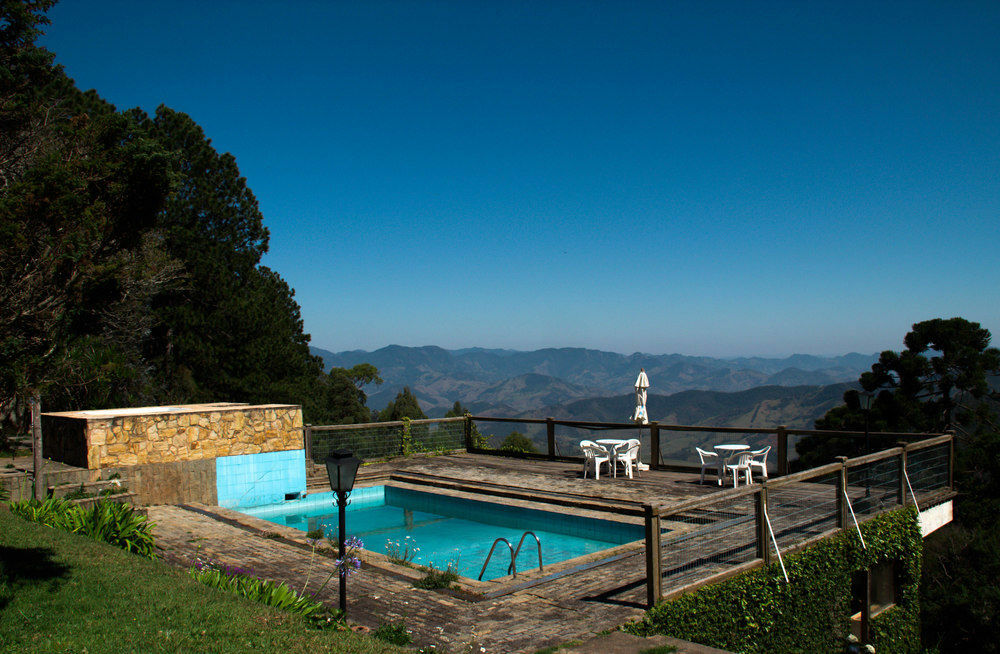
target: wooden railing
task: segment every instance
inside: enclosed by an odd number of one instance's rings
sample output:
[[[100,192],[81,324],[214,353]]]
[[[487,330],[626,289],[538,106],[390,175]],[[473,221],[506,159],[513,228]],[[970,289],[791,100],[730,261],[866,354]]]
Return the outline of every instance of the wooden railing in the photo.
[[[844,529],[856,529],[855,520],[860,524],[881,512],[923,500],[932,504],[953,494],[954,435],[946,434],[852,459],[842,457],[835,463],[672,505],[644,504],[647,601],[649,605],[740,572],[773,562],[779,550],[783,556]]]
[[[569,420],[551,418],[539,419],[484,416],[466,416],[471,422],[489,422],[546,426],[546,451],[543,455],[549,459],[575,459],[581,457],[561,455],[556,452],[556,428],[560,426],[574,429],[612,431],[647,431],[650,450],[650,468],[675,468],[679,466],[665,466],[661,464],[661,432],[682,432],[745,435],[773,435],[776,463],[776,471],[779,476],[789,473],[789,456],[788,445],[790,436],[808,436],[865,438],[867,432],[799,429],[782,426],[759,428],[743,428],[662,424],[654,420],[646,424]],[[915,440],[932,438],[941,434],[898,432],[869,432],[867,436],[882,440]],[[467,437],[467,450],[474,451],[471,441]],[[483,453],[490,452],[486,450],[477,450]]]
[[[648,605],[692,589],[774,561],[776,555],[794,552],[843,529],[851,529],[881,512],[919,501],[933,503],[954,495],[954,434],[870,433],[875,438],[921,439],[856,458],[839,457],[837,462],[788,475],[787,438],[793,436],[865,437],[864,432],[769,428],[736,428],[603,422],[470,416],[456,418],[410,421],[409,428],[423,435],[437,429],[446,434],[435,447],[496,454],[503,452],[476,449],[472,434],[473,422],[497,422],[546,425],[547,452],[534,457],[574,461],[580,458],[556,455],[556,427],[602,430],[649,430],[653,468],[659,467],[659,431],[713,432],[731,434],[775,434],[777,441],[779,477],[674,504],[636,503],[626,506],[597,505],[587,508],[619,515],[643,516],[645,527],[645,572]],[[405,422],[304,427],[307,457],[317,457],[316,439],[321,434],[328,449],[353,439],[390,456],[405,455]],[[535,502],[559,502],[531,493]]]

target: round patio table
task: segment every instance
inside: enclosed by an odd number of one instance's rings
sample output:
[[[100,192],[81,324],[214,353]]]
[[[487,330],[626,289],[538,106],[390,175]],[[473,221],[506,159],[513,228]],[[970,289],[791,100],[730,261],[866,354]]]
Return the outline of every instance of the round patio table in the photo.
[[[724,444],[720,445],[715,445],[714,449],[719,452],[720,457],[724,459],[723,466],[725,468],[736,454],[750,449],[750,446],[745,444]],[[736,482],[734,480],[734,487],[736,486]]]
[[[713,446],[715,450],[726,453],[728,456],[738,452],[750,449],[750,446],[745,444],[723,444]]]
[[[614,464],[612,471],[612,477],[617,478],[617,463],[615,463],[615,456],[617,448],[628,444],[629,440],[619,439],[597,439],[595,442],[609,449],[612,455],[611,459]]]

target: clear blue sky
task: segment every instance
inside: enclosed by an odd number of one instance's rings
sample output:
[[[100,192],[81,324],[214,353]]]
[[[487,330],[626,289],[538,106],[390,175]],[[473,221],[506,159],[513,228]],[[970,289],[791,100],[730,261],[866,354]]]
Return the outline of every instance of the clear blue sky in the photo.
[[[914,321],[959,315],[980,322],[1000,339],[1000,2],[523,2],[237,1],[159,2],[64,0],[49,13],[53,21],[43,42],[82,88],[93,88],[119,108],[169,106],[193,116],[220,151],[232,152],[260,203],[272,240],[265,261],[293,286],[314,345],[334,350],[374,349],[388,344],[533,348],[575,346],[630,352],[730,355],[822,354],[902,348],[902,337]]]

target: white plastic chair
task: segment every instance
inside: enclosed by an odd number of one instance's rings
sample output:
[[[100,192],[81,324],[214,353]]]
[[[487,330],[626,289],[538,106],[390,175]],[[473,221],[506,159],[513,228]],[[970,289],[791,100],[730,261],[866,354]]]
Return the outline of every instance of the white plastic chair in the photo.
[[[704,450],[696,446],[696,450],[699,456],[701,464],[701,476],[700,483],[704,484],[705,474],[706,468],[713,468],[717,478],[717,485],[722,485],[723,473],[722,461],[720,459],[718,453]]]
[[[595,479],[600,479],[600,466],[607,463],[609,475],[612,471],[611,466],[611,453],[603,446],[592,441],[585,440],[580,442],[585,458],[584,465],[584,478],[587,478],[588,467],[593,466],[595,474]]]
[[[768,446],[764,448],[750,452],[751,457],[749,463],[751,470],[755,468],[759,469],[764,479],[768,479],[767,462],[767,456],[772,446]]]
[[[753,454],[749,451],[743,451],[737,453],[728,459],[725,465],[726,469],[732,473],[733,477],[733,484],[734,488],[738,486],[738,475],[740,471],[745,472],[746,484],[752,484],[752,475],[750,461]]]
[[[638,461],[640,442],[638,439],[630,439],[624,444],[617,447],[613,453],[615,464],[615,476],[617,472],[618,463],[624,464],[626,474],[630,479],[633,478],[633,467],[638,468]]]

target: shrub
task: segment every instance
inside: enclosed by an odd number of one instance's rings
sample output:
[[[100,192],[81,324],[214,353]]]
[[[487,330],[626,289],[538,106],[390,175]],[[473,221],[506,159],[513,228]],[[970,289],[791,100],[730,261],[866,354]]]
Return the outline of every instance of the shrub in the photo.
[[[86,490],[84,484],[80,484],[79,488],[77,488],[69,492],[64,495],[64,499],[69,500],[81,499],[91,497],[94,495]]]
[[[418,588],[427,589],[437,589],[448,588],[458,579],[458,575],[454,567],[450,565],[444,570],[438,571],[432,566],[428,568],[425,578],[414,581],[413,585]]]
[[[384,623],[379,625],[372,633],[373,637],[393,645],[402,646],[408,645],[413,641],[403,622],[396,623]]]
[[[500,450],[508,452],[537,453],[538,451],[534,443],[527,437],[519,432],[515,431],[508,435],[501,444]]]
[[[48,497],[44,501],[32,500],[23,500],[9,504],[12,513],[27,520],[53,527],[67,529],[64,515],[75,506],[72,502],[63,498]]]
[[[303,616],[316,622],[325,611],[324,605],[320,602],[298,594],[284,583],[276,583],[215,566],[200,567],[191,568],[190,573],[193,578],[202,583],[216,589],[231,592],[247,599]]]
[[[405,536],[403,541],[397,541],[387,540],[385,546],[387,558],[392,562],[401,565],[408,566],[412,566],[412,562],[419,550],[414,540],[409,536]]]
[[[136,513],[132,507],[122,503],[102,501],[86,509],[63,498],[50,498],[43,501],[29,500],[12,503],[10,507],[13,513],[25,519],[90,537],[116,546],[145,558],[156,558],[155,541],[152,532],[153,524],[148,522],[146,516]]]

